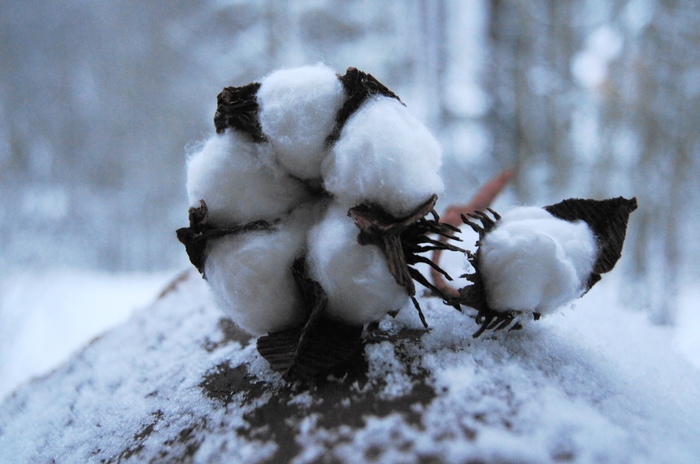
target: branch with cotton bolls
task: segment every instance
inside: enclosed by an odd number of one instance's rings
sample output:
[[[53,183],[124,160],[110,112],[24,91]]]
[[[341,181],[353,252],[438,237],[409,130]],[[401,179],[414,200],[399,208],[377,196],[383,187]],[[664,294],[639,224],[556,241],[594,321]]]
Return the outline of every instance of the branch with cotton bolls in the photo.
[[[276,71],[258,82],[239,87],[227,87],[217,96],[216,133],[187,159],[187,186],[190,226],[176,231],[192,262],[208,282],[216,302],[240,328],[256,336],[258,352],[288,379],[311,379],[355,362],[362,351],[363,328],[397,312],[412,302],[424,327],[429,327],[416,296],[416,282],[459,309],[463,305],[476,307],[481,330],[507,327],[517,314],[529,311],[535,314],[561,303],[555,296],[524,307],[497,299],[503,294],[516,295],[523,290],[507,283],[518,280],[526,259],[517,258],[519,247],[497,237],[509,230],[510,216],[492,218],[476,211],[486,208],[513,175],[506,170],[482,188],[467,207],[450,207],[441,221],[434,208],[444,186],[439,174],[442,153],[437,142],[394,93],[369,74],[350,67],[342,77],[323,65]],[[588,236],[589,252],[580,252],[581,242],[559,223],[539,222],[531,230],[552,229],[544,235],[526,231],[524,240],[535,244],[548,243],[552,230],[562,232],[554,240],[556,253],[583,255],[568,263],[551,262],[545,274],[560,275],[562,269],[573,266],[578,281],[585,275],[592,282],[615,263],[610,256],[600,265],[592,256],[612,229],[604,224],[605,210]],[[464,252],[478,273],[467,277],[471,284],[458,291],[444,283],[452,278],[438,265],[441,252]],[[479,250],[474,254],[456,245],[462,219],[480,233]],[[563,203],[567,206],[541,212],[568,224],[580,216],[580,203]],[[415,267],[427,263],[433,278],[432,282]],[[615,240],[619,256],[624,234]],[[514,219],[517,232],[529,229]],[[424,254],[433,251],[432,260]]]

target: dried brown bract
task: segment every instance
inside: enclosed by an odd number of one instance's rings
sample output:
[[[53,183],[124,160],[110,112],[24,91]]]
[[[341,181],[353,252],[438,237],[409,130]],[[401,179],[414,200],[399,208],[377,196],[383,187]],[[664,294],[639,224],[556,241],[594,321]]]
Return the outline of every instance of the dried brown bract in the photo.
[[[271,228],[274,225],[264,220],[255,221],[231,228],[220,228],[210,224],[208,218],[208,209],[204,200],[200,200],[200,206],[195,208],[189,208],[189,227],[180,228],[176,232],[178,240],[184,245],[190,261],[204,277],[204,273],[206,254],[206,248],[209,240],[218,238],[226,235],[235,234],[251,231],[263,230]]]
[[[399,97],[380,82],[372,75],[359,70],[353,67],[347,68],[346,75],[338,77],[342,84],[347,98],[337,114],[335,127],[331,134],[327,137],[326,142],[330,147],[339,138],[343,127],[347,121],[369,97],[380,95],[401,101]]]
[[[302,294],[304,306],[309,309],[309,316],[304,325],[262,336],[257,341],[258,352],[267,360],[273,370],[280,372],[287,380],[312,380],[344,364],[361,355],[363,327],[351,325],[325,317],[324,313],[328,300],[325,292],[319,283],[308,276],[305,258],[299,258],[294,262],[293,273],[296,282]]]
[[[461,275],[472,284],[459,289],[459,297],[450,299],[450,302],[458,308],[462,305],[468,306],[477,310],[476,322],[481,326],[473,335],[474,339],[478,337],[486,330],[500,331],[510,326],[521,312],[515,311],[498,312],[490,308],[487,302],[486,293],[479,269],[479,248],[476,253],[468,252],[467,257],[469,262],[474,269],[474,273]],[[487,211],[492,215],[493,219],[487,214],[481,211],[477,211],[461,216],[464,223],[471,227],[479,236],[478,246],[485,235],[493,229],[500,218],[499,214],[488,207]],[[518,323],[512,325],[511,330],[519,330],[522,326]],[[535,318],[540,318],[536,313]]]
[[[217,97],[217,109],[214,118],[215,127],[217,133],[221,134],[228,128],[240,131],[249,135],[254,142],[264,142],[266,139],[258,119],[258,115],[259,107],[256,94],[262,84],[255,82],[244,86],[238,87],[227,87],[222,90]]]
[[[598,257],[595,263],[593,272],[588,282],[587,288],[589,289],[601,279],[601,274],[611,271],[620,258],[626,234],[629,215],[638,208],[636,198],[628,199],[619,197],[600,201],[585,199],[568,199],[556,204],[544,207],[550,214],[561,219],[569,221],[583,220],[587,223],[596,237],[599,250]]]
[[[417,310],[424,326],[428,326],[419,304],[415,297],[416,290],[414,280],[441,296],[440,290],[430,283],[414,266],[419,263],[426,264],[446,278],[452,280],[450,276],[434,262],[420,253],[437,250],[465,251],[458,247],[432,238],[431,235],[444,237],[448,239],[461,240],[453,234],[459,230],[441,223],[434,207],[438,197],[434,195],[405,218],[395,218],[377,205],[361,205],[353,208],[348,212],[359,229],[358,242],[363,245],[377,245],[386,257],[389,269],[398,284],[405,287]],[[430,214],[432,218],[426,218]]]

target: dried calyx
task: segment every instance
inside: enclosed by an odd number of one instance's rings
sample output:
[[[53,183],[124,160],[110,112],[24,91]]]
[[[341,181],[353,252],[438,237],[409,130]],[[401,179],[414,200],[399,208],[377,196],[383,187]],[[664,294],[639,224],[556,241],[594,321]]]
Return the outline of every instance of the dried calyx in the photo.
[[[287,380],[310,380],[334,368],[350,362],[361,354],[363,327],[351,325],[330,319],[324,314],[328,301],[326,293],[318,282],[309,277],[305,258],[299,258],[294,262],[293,269],[294,278],[301,292],[303,301],[309,312],[306,322],[301,326],[291,328],[259,337],[257,341],[257,350],[268,362],[273,370],[280,372]]]
[[[486,235],[495,227],[500,215],[488,207],[487,212],[492,213],[493,219],[480,210],[461,216],[463,222],[472,228],[479,236],[476,253],[467,252],[467,259],[475,272],[459,276],[466,279],[471,284],[459,289],[459,296],[450,298],[449,302],[459,310],[462,305],[477,309],[477,314],[475,319],[480,328],[472,335],[475,339],[487,330],[500,331],[510,326],[510,330],[518,330],[523,327],[519,322],[513,323],[522,312],[517,310],[497,311],[490,308],[487,301],[487,295],[482,276],[479,270],[479,246]],[[539,319],[540,314],[535,312],[533,315],[535,320]]]

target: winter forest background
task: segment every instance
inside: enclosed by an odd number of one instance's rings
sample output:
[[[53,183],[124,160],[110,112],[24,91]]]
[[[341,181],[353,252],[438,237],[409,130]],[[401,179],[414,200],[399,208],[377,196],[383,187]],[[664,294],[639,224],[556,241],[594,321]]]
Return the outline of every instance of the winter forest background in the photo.
[[[696,241],[700,136],[700,4],[691,0],[531,0],[527,1],[387,0],[376,2],[353,0],[264,1],[228,0],[151,2],[66,0],[20,2],[0,0],[0,191],[5,207],[0,210],[0,371],[7,370],[23,326],[32,315],[26,298],[51,298],[49,312],[71,293],[91,295],[90,311],[77,316],[82,324],[100,300],[150,294],[141,284],[151,282],[154,288],[190,264],[173,231],[188,221],[183,169],[187,151],[212,131],[217,93],[225,86],[247,84],[280,67],[324,62],[342,73],[349,65],[371,73],[395,92],[434,131],[443,146],[447,191],[437,206],[466,201],[479,185],[503,168],[515,168],[515,181],[495,207],[502,212],[517,204],[547,205],[568,197],[637,196],[641,208],[632,216],[625,252],[615,274],[622,301],[631,308],[645,310],[656,323],[676,324],[683,293],[700,285],[700,247]],[[56,311],[44,325],[65,317]],[[66,271],[79,278],[62,282]],[[136,276],[124,284],[124,275]]]

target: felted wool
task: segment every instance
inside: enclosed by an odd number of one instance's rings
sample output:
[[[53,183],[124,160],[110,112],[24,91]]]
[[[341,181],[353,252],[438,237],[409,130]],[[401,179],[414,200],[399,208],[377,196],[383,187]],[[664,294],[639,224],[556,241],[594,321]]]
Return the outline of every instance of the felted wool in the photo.
[[[344,206],[334,204],[320,223],[310,230],[308,242],[309,246],[308,255],[311,277],[319,282],[328,295],[327,313],[330,317],[354,324],[360,324],[381,320],[388,312],[400,310],[409,300],[406,289],[398,284],[389,271],[386,259],[378,247],[371,245],[362,246],[357,241],[358,231]]]
[[[322,169],[325,189],[337,197],[340,202],[352,206],[363,203],[373,203],[381,206],[394,216],[401,217],[413,210],[436,193],[441,193],[444,187],[439,171],[441,160],[441,150],[437,142],[425,127],[396,99],[379,96],[370,99],[348,120],[330,154],[323,162]]]
[[[187,164],[187,190],[190,207],[198,207],[201,199],[206,202],[209,212],[209,222],[218,227],[228,227],[258,220],[273,220],[288,212],[296,205],[304,201],[308,195],[302,183],[291,177],[273,161],[274,155],[269,144],[252,142],[244,135],[231,130],[219,135],[215,135],[205,142],[201,149],[190,157]]]
[[[583,293],[597,256],[597,246],[595,237],[588,225],[583,221],[569,222],[556,218],[542,208],[532,207],[519,207],[504,215],[493,230],[486,234],[481,241],[478,264],[484,283],[488,305],[493,309],[499,311],[515,310],[545,314],[578,297]]]
[[[257,99],[260,106],[259,119],[263,132],[272,145],[279,163],[291,174],[304,180],[321,178],[321,163],[327,152],[326,139],[333,129],[337,112],[344,102],[345,95],[341,84],[335,72],[325,65],[315,65],[277,71],[262,80]]]

